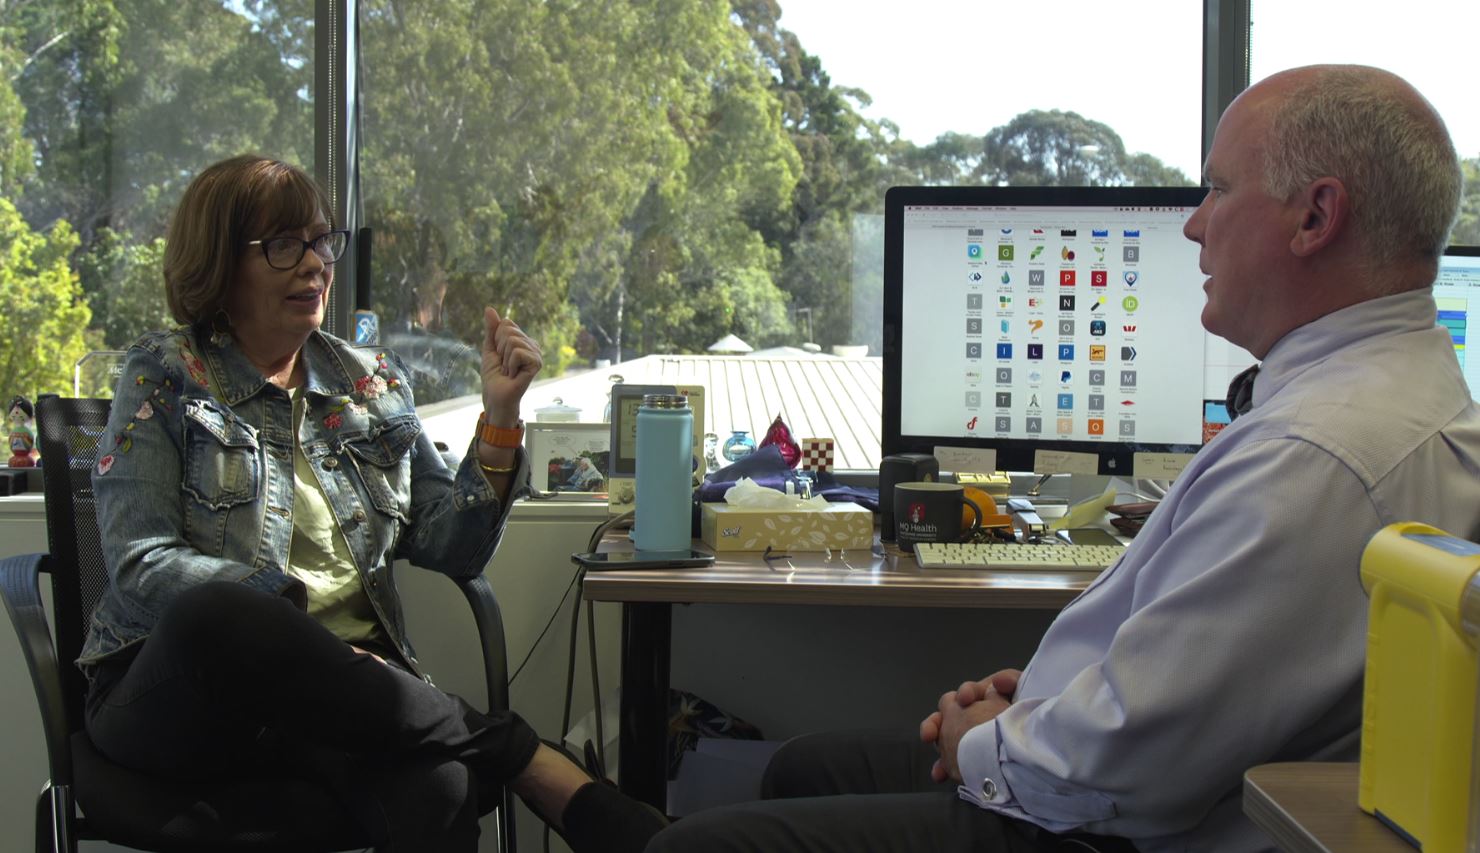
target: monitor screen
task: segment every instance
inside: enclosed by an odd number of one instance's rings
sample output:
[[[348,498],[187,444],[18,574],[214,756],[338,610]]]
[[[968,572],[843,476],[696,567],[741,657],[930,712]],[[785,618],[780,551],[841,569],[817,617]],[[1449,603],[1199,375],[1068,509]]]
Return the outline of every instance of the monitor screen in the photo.
[[[1221,405],[1230,377],[1254,362],[1252,355],[1204,332],[1199,316],[1205,303],[1197,247],[1181,231],[1206,194],[1203,188],[894,187],[886,195],[885,233],[883,453],[932,452],[942,447],[993,451],[998,470],[1051,472],[1089,465],[1099,474],[1135,474],[1140,454],[1193,453],[1226,421]]]
[[[1480,388],[1480,350],[1471,356],[1467,351],[1468,328],[1472,318],[1480,324],[1480,247],[1449,247],[1441,259],[1438,276],[1434,286],[1434,295],[1438,312],[1438,322],[1450,331],[1461,368],[1473,397]]]

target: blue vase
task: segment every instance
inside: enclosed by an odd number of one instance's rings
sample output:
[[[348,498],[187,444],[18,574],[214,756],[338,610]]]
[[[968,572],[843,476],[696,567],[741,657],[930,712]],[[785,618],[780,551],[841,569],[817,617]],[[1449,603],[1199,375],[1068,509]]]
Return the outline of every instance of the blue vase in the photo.
[[[731,437],[725,441],[722,450],[722,456],[731,462],[736,462],[754,452],[757,446],[755,441],[748,434],[747,430],[734,430]]]

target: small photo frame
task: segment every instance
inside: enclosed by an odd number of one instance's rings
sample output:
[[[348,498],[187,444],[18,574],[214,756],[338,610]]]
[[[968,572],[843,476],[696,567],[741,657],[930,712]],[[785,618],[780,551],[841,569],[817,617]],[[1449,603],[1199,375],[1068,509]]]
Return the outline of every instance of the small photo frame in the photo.
[[[608,423],[576,423],[572,422],[540,423],[525,424],[526,450],[530,460],[531,486],[536,495],[557,495],[605,500],[607,495],[610,466],[610,428]]]

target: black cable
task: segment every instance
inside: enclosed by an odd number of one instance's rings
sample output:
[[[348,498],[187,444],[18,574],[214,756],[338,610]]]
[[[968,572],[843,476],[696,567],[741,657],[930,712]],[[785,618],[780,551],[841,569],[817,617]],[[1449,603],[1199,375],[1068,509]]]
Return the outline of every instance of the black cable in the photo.
[[[558,616],[561,607],[582,576],[582,570],[578,570],[573,576],[564,594],[554,610],[551,616],[523,660],[515,670],[509,681],[509,686],[512,687],[514,682],[530,659],[544,637]]]
[[[576,572],[561,599],[544,627],[524,659],[515,670],[509,681],[511,687],[558,616],[560,608],[564,603],[570,592],[583,577],[585,570],[581,569]],[[633,513],[629,512],[619,516],[612,518],[598,526],[594,535],[588,542],[588,551],[594,551],[601,538],[609,528],[632,517]],[[575,641],[572,637],[572,646]]]
[[[595,551],[607,531],[611,528],[633,520],[635,512],[630,511],[609,519],[597,527],[588,541],[588,551]]]
[[[601,741],[603,724],[600,716],[601,708],[595,653],[594,620],[588,618],[588,637],[590,642],[594,708],[598,742],[597,749],[602,766],[604,767],[604,745]],[[570,710],[573,700],[573,688],[576,651],[576,624],[579,612],[577,607],[573,614],[567,677],[567,687],[565,697],[565,711],[562,727],[562,739],[564,731],[568,731]],[[608,530],[632,519],[636,514],[631,511],[609,519],[596,527],[588,542],[588,551],[595,551]],[[594,614],[594,610],[588,601],[588,614]]]
[[[573,689],[577,648],[576,639],[578,630],[580,609],[580,595],[573,600],[570,635],[568,646],[568,660],[566,684],[564,699],[562,722],[559,735],[560,740],[563,744],[566,734],[570,728],[570,719],[573,700]],[[584,576],[584,566],[577,576]]]

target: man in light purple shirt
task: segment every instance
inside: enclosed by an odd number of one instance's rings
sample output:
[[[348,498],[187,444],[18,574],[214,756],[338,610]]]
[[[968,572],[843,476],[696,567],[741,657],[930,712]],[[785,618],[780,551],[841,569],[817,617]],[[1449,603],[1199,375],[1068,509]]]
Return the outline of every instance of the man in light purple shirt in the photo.
[[[1284,71],[1244,91],[1222,117],[1205,168],[1209,193],[1184,230],[1201,248],[1206,328],[1260,357],[1247,409],[1194,458],[1120,560],[1056,618],[1025,671],[1002,671],[944,694],[919,731],[934,753],[874,736],[817,736],[788,743],[767,773],[768,800],[688,817],[655,838],[648,851],[876,851],[1189,850],[1245,853],[1274,847],[1240,812],[1241,777],[1248,767],[1273,761],[1356,760],[1359,743],[1367,602],[1357,577],[1360,553],[1377,529],[1400,520],[1424,520],[1462,536],[1480,535],[1480,410],[1471,400],[1447,332],[1438,326],[1430,286],[1458,204],[1461,181],[1457,157],[1441,119],[1413,87],[1387,72],[1348,65]]]

